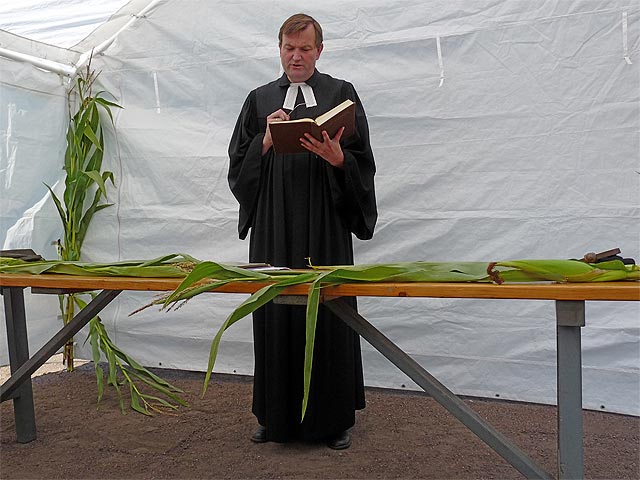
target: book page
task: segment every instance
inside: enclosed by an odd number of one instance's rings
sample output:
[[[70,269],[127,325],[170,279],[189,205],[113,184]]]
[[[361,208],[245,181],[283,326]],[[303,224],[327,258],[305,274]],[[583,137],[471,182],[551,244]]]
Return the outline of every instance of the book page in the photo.
[[[300,118],[302,119],[290,120],[286,121],[286,120],[279,121],[273,123],[281,123],[285,124],[298,123],[316,123],[315,120],[314,120],[310,118]]]
[[[354,103],[350,100],[345,100],[345,101],[320,116],[316,117],[315,122],[319,126],[340,112],[348,107]]]

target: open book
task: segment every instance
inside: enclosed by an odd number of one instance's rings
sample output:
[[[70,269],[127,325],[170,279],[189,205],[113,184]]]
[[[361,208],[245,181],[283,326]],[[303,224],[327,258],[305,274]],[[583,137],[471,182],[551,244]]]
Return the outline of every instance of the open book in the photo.
[[[326,130],[330,138],[333,138],[340,128],[344,126],[345,130],[341,138],[343,140],[351,136],[355,133],[355,103],[349,99],[345,101],[323,114],[314,119],[308,118],[294,120],[275,122],[269,125],[273,142],[273,146],[276,153],[284,154],[306,152],[308,151],[300,144],[300,138],[304,137],[304,133],[309,133],[318,140],[322,141],[322,131]]]

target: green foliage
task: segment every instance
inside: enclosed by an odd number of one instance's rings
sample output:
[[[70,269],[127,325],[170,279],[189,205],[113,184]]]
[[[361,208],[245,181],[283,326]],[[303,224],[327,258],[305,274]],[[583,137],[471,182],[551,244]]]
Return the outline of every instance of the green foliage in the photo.
[[[496,283],[508,282],[547,281],[581,283],[633,280],[640,280],[640,270],[637,265],[626,265],[619,260],[591,264],[575,260],[517,260],[491,263],[500,269],[489,272]]]
[[[69,124],[67,132],[67,145],[64,158],[65,186],[62,198],[58,197],[50,186],[45,184],[51,195],[63,225],[63,239],[58,241],[58,253],[61,261],[38,265],[43,271],[76,274],[106,275],[114,271],[121,273],[137,266],[125,264],[89,268],[87,264],[80,264],[81,250],[90,225],[96,213],[112,205],[107,202],[107,181],[115,186],[113,173],[102,169],[105,147],[103,118],[100,113],[106,114],[113,126],[112,108],[121,108],[119,105],[106,99],[104,90],[93,94],[93,87],[98,74],[92,70],[89,62],[85,72],[77,76],[75,86],[69,91]],[[90,321],[90,335],[96,369],[98,387],[100,400],[103,390],[102,371],[98,364],[101,350],[105,355],[109,365],[109,383],[116,389],[122,405],[122,397],[116,376],[118,370],[129,385],[132,409],[148,414],[160,405],[172,409],[174,404],[144,393],[135,382],[141,382],[161,393],[174,402],[185,404],[174,392],[173,388],[139,365],[132,358],[116,347],[110,339],[98,316]],[[75,307],[85,304],[77,294],[69,294],[60,297],[60,306],[65,325],[74,317]],[[181,271],[172,265],[145,265],[146,276],[156,276],[167,272],[172,276],[183,276]],[[73,338],[64,346],[63,357],[69,371],[73,371]],[[72,115],[71,100],[75,95],[77,100],[77,111]]]
[[[185,277],[199,261],[193,257],[183,254],[170,254],[150,260],[133,260],[110,263],[98,263],[57,260],[45,260],[34,262],[29,262],[15,258],[0,257],[0,273],[35,274],[61,274],[91,276],[109,276],[151,278],[155,277],[166,278],[176,278]]]
[[[80,260],[81,249],[94,214],[112,204],[101,202],[107,198],[106,184],[108,180],[114,185],[113,172],[101,170],[104,152],[104,137],[103,122],[100,116],[100,110],[105,112],[113,123],[111,108],[121,108],[119,105],[103,98],[105,92],[92,93],[92,88],[98,75],[88,65],[85,73],[78,76],[75,85],[68,94],[71,99],[76,93],[79,105],[77,112],[72,115],[70,110],[70,120],[67,132],[67,147],[65,152],[64,169],[66,173],[64,194],[61,200],[50,186],[45,184],[52,196],[63,225],[64,238],[58,245],[61,260],[76,261]]]
[[[88,275],[186,277],[174,291],[139,310],[158,304],[168,310],[179,306],[193,297],[231,282],[248,282],[265,284],[237,307],[223,323],[212,341],[207,370],[203,387],[203,396],[206,391],[215,363],[221,338],[226,329],[276,297],[287,287],[300,284],[309,284],[306,315],[306,339],[304,367],[304,387],[302,407],[303,420],[308,403],[317,317],[321,291],[323,287],[349,283],[401,282],[481,282],[490,283],[541,282],[581,282],[640,281],[640,266],[626,265],[618,260],[593,264],[575,260],[520,260],[496,262],[422,262],[337,266],[313,266],[309,269],[295,270],[291,269],[259,271],[207,261],[202,262],[183,254],[174,254],[147,261],[130,261],[113,264],[93,264],[78,262],[28,262],[0,257],[0,273],[62,273]],[[109,381],[114,387],[118,385],[114,372],[119,360],[127,357],[99,334],[91,334],[91,340],[95,355],[99,358],[98,344],[104,342],[110,367]],[[132,407],[136,409],[150,399],[132,392]],[[143,377],[150,383],[146,373],[139,372],[134,365],[135,374],[126,369],[125,379]],[[101,324],[92,325],[92,329],[99,329]],[[168,391],[168,385],[159,384]],[[99,396],[103,387],[99,383]],[[169,397],[179,403],[176,398]]]
[[[125,412],[124,400],[120,388],[121,384],[117,377],[118,370],[122,375],[124,383],[129,383],[131,406],[135,411],[148,415],[153,411],[160,412],[177,409],[179,404],[186,407],[187,403],[177,394],[182,391],[151,372],[137,362],[113,343],[109,337],[99,317],[94,317],[90,323],[90,333],[88,338],[92,347],[92,353],[96,374],[98,393],[98,404],[102,400],[104,389],[104,372],[100,363],[102,353],[106,356],[109,367],[108,378],[108,383],[114,387],[118,396],[122,412]],[[157,391],[166,396],[169,400],[152,395],[143,391],[141,386],[136,384],[134,380],[138,380],[152,389]],[[81,308],[85,308],[86,304],[76,297],[76,304]]]
[[[323,267],[312,267],[312,270],[289,270],[262,272],[255,272],[234,268],[211,262],[203,262],[197,265],[174,292],[163,301],[163,309],[232,281],[273,282],[254,293],[225,320],[213,340],[203,390],[204,394],[214,366],[220,340],[225,330],[275,297],[287,286],[310,282],[306,314],[306,339],[304,369],[304,389],[302,407],[302,420],[308,404],[317,318],[321,287],[349,283],[394,282],[538,282],[542,281],[563,282],[597,282],[627,280],[640,280],[640,269],[635,265],[626,265],[619,261],[590,264],[575,260],[521,260],[500,262],[420,262]]]
[[[80,260],[82,247],[91,221],[96,213],[112,204],[101,202],[107,195],[105,182],[109,180],[114,183],[113,173],[109,171],[101,171],[104,151],[104,133],[100,110],[106,112],[113,124],[112,108],[120,108],[120,106],[103,98],[104,92],[92,93],[92,87],[98,75],[90,69],[90,62],[85,72],[79,75],[74,86],[69,92],[69,125],[67,131],[67,144],[64,161],[65,179],[65,187],[62,199],[58,197],[50,186],[45,184],[51,195],[61,220],[63,228],[63,239],[58,241],[58,255],[61,260],[73,262]],[[74,316],[76,294],[71,294],[60,297],[60,305],[64,324],[69,323]],[[73,338],[65,346],[63,352],[63,360],[67,365],[67,371],[73,371]],[[72,99],[77,96],[78,107],[76,113],[72,114]]]

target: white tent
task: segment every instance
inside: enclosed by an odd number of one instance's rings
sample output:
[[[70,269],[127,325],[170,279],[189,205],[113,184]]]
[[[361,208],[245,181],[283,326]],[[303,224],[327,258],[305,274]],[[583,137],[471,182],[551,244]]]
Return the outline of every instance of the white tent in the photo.
[[[501,260],[525,258],[580,258],[584,253],[618,247],[626,257],[640,257],[640,5],[630,0],[546,1],[327,1],[303,7],[325,27],[325,47],[318,69],[353,82],[367,110],[377,165],[378,227],[372,241],[356,243],[356,262]],[[183,251],[203,260],[244,261],[249,245],[237,239],[237,205],[227,186],[227,146],[240,106],[250,90],[280,75],[276,33],[285,17],[302,9],[298,2],[220,1],[191,0],[90,2],[67,0],[68,14],[28,8],[39,2],[5,2],[0,9],[0,231],[4,248],[31,248],[47,258],[57,258],[52,242],[62,235],[56,211],[43,181],[61,191],[69,76],[95,46],[92,66],[100,71],[99,84],[122,104],[109,137],[105,168],[114,172],[117,186],[108,192],[115,206],[98,213],[83,250],[86,261],[109,261],[150,258]],[[367,318],[457,394],[555,404],[555,314],[553,301],[533,301],[361,298],[358,306]],[[101,316],[114,341],[144,365],[204,371],[210,342],[222,321],[245,297],[219,294],[201,295],[174,313],[147,310],[128,318],[128,314],[151,300],[152,294],[124,293]],[[640,415],[640,306],[623,302],[589,302],[582,336],[584,407]],[[246,318],[225,334],[216,370],[252,374],[251,322]],[[28,295],[30,350],[35,351],[60,325],[56,297]],[[368,344],[363,345],[365,380],[370,386],[417,388]],[[8,363],[4,320],[0,325],[0,363]],[[80,354],[90,358],[83,334],[77,336]],[[65,48],[29,40],[13,33],[34,36]]]

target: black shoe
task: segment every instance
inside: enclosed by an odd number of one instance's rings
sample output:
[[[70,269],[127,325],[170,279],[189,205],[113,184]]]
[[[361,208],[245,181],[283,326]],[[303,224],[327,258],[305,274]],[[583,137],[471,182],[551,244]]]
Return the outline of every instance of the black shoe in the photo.
[[[346,430],[333,437],[327,442],[327,446],[332,449],[336,450],[340,450],[349,448],[351,444],[351,438],[347,430]]]
[[[266,429],[265,427],[260,425],[254,432],[251,436],[250,440],[255,443],[263,443],[267,442],[267,436]]]

